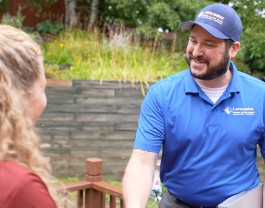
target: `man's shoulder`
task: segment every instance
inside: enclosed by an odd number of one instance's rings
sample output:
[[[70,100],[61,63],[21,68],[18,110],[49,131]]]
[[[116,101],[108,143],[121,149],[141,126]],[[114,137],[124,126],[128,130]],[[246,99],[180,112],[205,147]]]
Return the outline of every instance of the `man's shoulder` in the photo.
[[[176,72],[176,73],[162,79],[153,84],[152,87],[153,88],[161,87],[165,89],[167,88],[171,88],[173,83],[175,84],[173,85],[175,85],[183,81],[185,76],[187,76],[187,73],[189,73],[188,69],[185,69],[185,70],[178,72]]]
[[[250,85],[254,87],[260,88],[263,89],[261,88],[265,89],[265,82],[251,75],[247,74],[243,72],[238,71],[239,77],[242,83],[248,85],[248,86]]]

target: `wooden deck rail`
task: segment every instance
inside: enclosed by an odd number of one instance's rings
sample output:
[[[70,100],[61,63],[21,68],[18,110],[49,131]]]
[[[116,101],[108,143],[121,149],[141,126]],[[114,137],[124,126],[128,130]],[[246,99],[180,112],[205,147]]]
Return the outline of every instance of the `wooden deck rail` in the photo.
[[[57,187],[57,191],[65,195],[70,192],[77,192],[76,200],[77,208],[125,208],[124,204],[121,187],[117,187],[102,181],[102,175],[103,163],[101,159],[97,158],[88,158],[86,161],[86,175],[84,181],[72,182],[67,183],[61,186]],[[67,203],[65,203],[64,208],[67,208]]]

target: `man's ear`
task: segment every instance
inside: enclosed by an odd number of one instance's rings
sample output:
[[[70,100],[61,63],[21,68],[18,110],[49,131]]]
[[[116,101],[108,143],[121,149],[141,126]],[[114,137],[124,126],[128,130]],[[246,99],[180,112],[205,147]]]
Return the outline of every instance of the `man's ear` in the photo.
[[[237,42],[234,42],[230,49],[230,57],[233,58],[236,56],[240,48],[240,42],[236,41]]]

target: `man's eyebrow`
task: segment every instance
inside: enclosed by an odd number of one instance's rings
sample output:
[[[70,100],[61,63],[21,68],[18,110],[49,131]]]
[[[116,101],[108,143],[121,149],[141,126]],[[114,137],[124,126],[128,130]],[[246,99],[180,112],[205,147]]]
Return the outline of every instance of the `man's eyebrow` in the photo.
[[[218,43],[218,41],[211,39],[205,39],[204,42],[213,43]],[[194,35],[190,35],[189,38],[193,39],[197,39],[196,38]]]
[[[216,41],[210,39],[206,39],[203,41],[208,42],[215,43]]]
[[[215,44],[221,44],[221,41],[220,40],[210,39],[206,39],[205,42]]]

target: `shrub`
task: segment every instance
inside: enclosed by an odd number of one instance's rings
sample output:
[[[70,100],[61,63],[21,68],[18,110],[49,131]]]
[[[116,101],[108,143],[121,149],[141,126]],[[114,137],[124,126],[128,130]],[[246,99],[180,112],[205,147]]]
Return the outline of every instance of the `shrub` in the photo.
[[[2,18],[1,21],[2,24],[10,25],[11,26],[22,29],[23,23],[23,22],[25,18],[22,14],[21,14],[20,9],[16,14],[15,16],[11,16],[9,13],[5,13]]]
[[[64,29],[64,25],[60,23],[50,20],[47,20],[37,24],[36,27],[37,31],[41,33],[42,34],[53,34],[53,35],[57,34]]]

